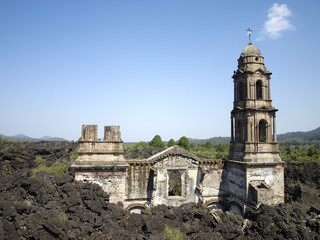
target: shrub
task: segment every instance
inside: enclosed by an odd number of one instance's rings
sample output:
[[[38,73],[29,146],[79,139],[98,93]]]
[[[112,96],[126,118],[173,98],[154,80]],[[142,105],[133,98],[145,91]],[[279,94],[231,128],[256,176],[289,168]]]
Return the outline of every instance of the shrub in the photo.
[[[172,228],[166,225],[165,228],[165,239],[168,240],[183,240],[184,238],[183,234],[180,231],[180,229]]]
[[[70,153],[70,161],[73,163],[78,157],[78,149],[76,149]]]
[[[16,160],[21,163],[24,162],[24,159],[20,158],[17,158]]]
[[[143,141],[141,141],[135,145],[134,148],[136,150],[143,148],[149,147],[149,144]]]
[[[9,160],[5,160],[3,164],[2,169],[5,171],[9,171],[11,167],[10,162]]]
[[[40,156],[37,156],[35,160],[35,162],[37,166],[44,165],[46,162],[47,161]]]
[[[63,224],[65,224],[67,222],[68,218],[68,216],[64,213],[59,213],[61,214],[57,214],[56,217],[59,222]]]
[[[146,210],[147,212],[152,213],[153,211],[153,207],[147,207]]]
[[[38,167],[33,170],[32,177],[35,177],[38,172],[54,173],[56,176],[60,176],[67,172],[69,168],[71,163],[66,160],[62,161],[58,161],[54,163],[49,167],[43,164],[38,165]]]

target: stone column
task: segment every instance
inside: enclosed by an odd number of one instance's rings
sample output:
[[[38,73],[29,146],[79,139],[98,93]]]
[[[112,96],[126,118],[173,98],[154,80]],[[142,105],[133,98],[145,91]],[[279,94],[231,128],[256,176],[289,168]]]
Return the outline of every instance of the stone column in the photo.
[[[250,99],[251,95],[250,97],[250,82],[248,78],[247,82],[246,93],[246,98],[244,99]]]
[[[276,115],[274,115],[273,118],[273,141],[277,142],[275,141],[277,141],[276,130]]]
[[[233,120],[233,116],[231,116],[231,142],[234,142],[234,127]]]
[[[251,142],[251,130],[250,121],[248,117],[247,118],[247,141],[250,142]]]
[[[270,79],[268,79],[268,100],[272,99],[271,98],[271,92]]]
[[[236,83],[234,80],[234,102],[238,101],[237,100],[237,90]]]

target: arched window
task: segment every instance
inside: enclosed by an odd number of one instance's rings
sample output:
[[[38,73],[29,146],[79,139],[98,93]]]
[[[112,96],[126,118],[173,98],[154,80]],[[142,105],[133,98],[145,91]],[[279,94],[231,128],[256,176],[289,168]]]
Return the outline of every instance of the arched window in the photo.
[[[240,121],[241,120],[237,120],[235,126],[235,136],[236,142],[242,142],[242,125]]]
[[[262,81],[260,80],[259,79],[256,83],[256,99],[262,99],[263,97],[262,85]]]
[[[260,120],[259,125],[259,142],[266,142],[267,138],[267,122],[264,120]]]

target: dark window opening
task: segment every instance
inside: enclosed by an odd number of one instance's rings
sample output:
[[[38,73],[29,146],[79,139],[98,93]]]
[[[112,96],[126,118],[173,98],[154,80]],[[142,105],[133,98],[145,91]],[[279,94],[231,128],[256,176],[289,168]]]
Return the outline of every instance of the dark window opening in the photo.
[[[243,86],[241,82],[240,82],[238,86],[238,100],[241,101],[243,100]]]
[[[258,99],[262,99],[262,81],[258,80],[260,81],[257,81],[256,86],[256,98]]]
[[[236,142],[242,142],[242,125],[240,121],[241,120],[237,120],[235,126],[235,136]]]
[[[267,124],[265,120],[261,120],[259,123],[259,141],[262,142],[266,142],[267,126]]]
[[[168,170],[169,182],[169,187],[168,192],[169,196],[181,196],[182,194],[182,188],[181,175],[179,171],[180,170],[170,170],[169,172]]]
[[[238,100],[239,101],[245,100],[247,96],[247,91],[246,84],[245,84],[242,82],[238,82],[237,92]]]

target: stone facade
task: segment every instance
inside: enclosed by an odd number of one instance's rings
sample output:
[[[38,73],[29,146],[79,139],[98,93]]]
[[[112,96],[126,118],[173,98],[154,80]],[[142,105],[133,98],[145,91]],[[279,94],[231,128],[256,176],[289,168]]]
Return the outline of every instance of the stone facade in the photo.
[[[219,202],[218,196],[222,173],[223,161],[218,159],[202,160],[196,156],[176,146],[167,149],[146,159],[130,159],[124,160],[119,128],[116,126],[111,126],[105,127],[105,137],[103,141],[99,141],[95,138],[97,130],[97,125],[82,125],[82,137],[79,143],[79,156],[72,166],[75,172],[75,179],[79,181],[86,181],[98,184],[110,195],[110,201],[116,203],[120,201],[123,203],[125,208],[134,209],[163,204],[171,206],[178,206],[184,203],[190,202],[211,204]],[[108,138],[109,134],[114,137]],[[88,141],[89,136],[92,140]]]
[[[284,202],[284,170],[279,155],[276,134],[276,109],[272,106],[270,80],[271,73],[266,69],[263,58],[259,50],[250,43],[243,51],[238,61],[238,69],[234,73],[234,104],[231,113],[231,140],[228,160],[212,159],[204,160],[176,146],[169,148],[146,159],[124,159],[121,135],[119,126],[105,126],[103,142],[97,140],[97,125],[83,125],[78,158],[73,165],[76,180],[93,182],[99,184],[110,196],[110,202],[116,202],[121,201],[127,209],[134,211],[145,207],[163,204],[171,206],[178,206],[184,203],[200,203],[206,206],[215,206],[243,214],[249,208],[254,207],[261,203],[272,205]]]

